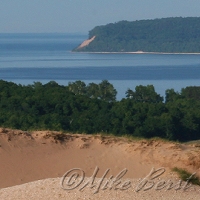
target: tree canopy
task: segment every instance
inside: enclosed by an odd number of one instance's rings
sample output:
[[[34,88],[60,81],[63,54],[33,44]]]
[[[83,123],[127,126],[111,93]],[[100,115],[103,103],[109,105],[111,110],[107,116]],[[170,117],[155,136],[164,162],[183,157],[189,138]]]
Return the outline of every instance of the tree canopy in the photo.
[[[105,80],[98,84],[94,83],[90,83],[87,85],[81,81],[72,82],[65,86],[59,85],[54,81],[44,84],[37,82],[26,86],[0,80],[0,126],[26,130],[45,129],[75,132],[92,134],[93,133],[110,133],[116,135],[127,135],[146,138],[157,137],[178,141],[184,141],[200,139],[200,87],[194,86],[183,88],[180,92],[176,92],[172,89],[166,90],[165,101],[155,90],[153,85],[144,86],[140,85],[126,91],[126,97],[119,101],[116,100],[116,91],[112,84]]]

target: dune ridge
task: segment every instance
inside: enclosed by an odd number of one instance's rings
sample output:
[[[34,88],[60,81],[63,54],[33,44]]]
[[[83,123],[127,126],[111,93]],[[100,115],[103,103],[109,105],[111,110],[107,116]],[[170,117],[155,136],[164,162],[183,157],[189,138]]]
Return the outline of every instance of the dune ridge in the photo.
[[[84,199],[83,196],[86,195],[85,199],[100,199],[107,196],[109,200],[109,192],[113,195],[118,195],[126,199],[132,198],[132,195],[139,195],[131,190],[128,193],[121,191],[104,191],[92,198],[90,189],[82,192],[76,190],[68,192],[62,190],[59,183],[62,176],[69,170],[75,168],[80,168],[85,171],[86,177],[91,177],[95,169],[98,165],[99,171],[96,177],[101,178],[106,170],[110,169],[106,179],[111,175],[115,176],[121,171],[126,168],[127,172],[123,178],[126,179],[133,179],[135,184],[138,179],[144,178],[151,170],[153,166],[156,169],[163,167],[167,170],[161,177],[166,178],[177,179],[177,175],[170,171],[174,167],[184,168],[192,173],[195,172],[200,176],[200,144],[196,142],[185,144],[170,142],[158,139],[144,140],[131,140],[127,138],[98,135],[92,135],[63,133],[54,131],[27,131],[15,130],[4,128],[0,128],[0,155],[1,159],[0,170],[0,188],[5,188],[0,190],[0,198],[8,195],[7,199],[12,199],[12,194],[20,191],[21,199],[27,199],[26,194],[30,192],[39,194],[44,197],[38,199],[45,199],[44,195],[48,193],[56,197],[54,199],[64,199],[68,195],[73,195],[67,199]],[[189,195],[200,195],[196,190],[195,192],[186,193]],[[154,191],[155,195],[162,194]],[[144,198],[148,199],[147,193],[142,193],[147,196]],[[75,198],[75,192],[79,197]],[[170,195],[174,194],[171,190]],[[33,195],[33,198],[37,197]]]

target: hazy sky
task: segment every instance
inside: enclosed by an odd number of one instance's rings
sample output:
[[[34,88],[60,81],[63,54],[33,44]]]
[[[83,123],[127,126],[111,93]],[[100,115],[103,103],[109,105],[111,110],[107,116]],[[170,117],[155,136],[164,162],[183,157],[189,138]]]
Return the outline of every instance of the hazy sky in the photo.
[[[180,16],[184,17],[193,16],[200,16],[200,0],[0,0],[0,33],[27,32],[38,32],[42,33],[47,32],[79,32],[86,33],[94,27],[98,25],[103,25],[109,23],[117,22],[121,20],[126,20],[131,21],[143,19],[149,19]]]

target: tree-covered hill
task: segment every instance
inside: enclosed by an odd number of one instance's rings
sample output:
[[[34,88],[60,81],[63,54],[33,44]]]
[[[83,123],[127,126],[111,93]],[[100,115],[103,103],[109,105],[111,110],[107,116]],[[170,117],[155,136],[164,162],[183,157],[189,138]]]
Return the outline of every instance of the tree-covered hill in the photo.
[[[102,26],[98,26],[93,29],[89,32],[89,39],[96,36],[94,40],[86,46],[81,48],[75,48],[74,51],[99,52],[135,52],[139,51],[150,52],[166,52],[177,53],[175,52],[189,53],[200,52],[200,17],[188,17],[184,18],[180,17],[175,17],[173,18],[166,18],[150,20],[142,20],[130,22],[128,21],[121,21],[116,23],[112,23]]]

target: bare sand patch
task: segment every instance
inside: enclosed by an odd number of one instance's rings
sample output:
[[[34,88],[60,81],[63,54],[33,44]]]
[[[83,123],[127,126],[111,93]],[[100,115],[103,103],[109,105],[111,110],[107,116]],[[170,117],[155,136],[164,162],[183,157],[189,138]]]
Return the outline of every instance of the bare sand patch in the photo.
[[[82,42],[81,45],[78,46],[77,49],[80,49],[84,47],[89,45],[95,38],[97,36],[93,36],[93,37]]]
[[[32,132],[0,128],[0,156],[1,160],[0,169],[0,188],[5,188],[0,190],[0,199],[134,199],[198,199],[193,195],[200,196],[199,190],[183,192],[171,190],[166,192],[153,190],[139,193],[135,192],[133,188],[126,191],[106,190],[100,192],[94,196],[90,187],[81,192],[77,190],[67,191],[61,189],[60,184],[61,177],[69,170],[75,168],[81,168],[85,173],[86,177],[91,177],[96,166],[100,169],[96,177],[101,178],[107,169],[111,169],[106,178],[112,175],[115,176],[121,171],[126,168],[127,172],[123,178],[126,179],[133,179],[133,186],[140,179],[146,177],[154,166],[155,169],[163,167],[167,171],[161,176],[164,178],[177,180],[177,176],[170,171],[174,167],[178,167],[186,169],[192,173],[195,172],[200,176],[200,147],[196,144],[183,144],[155,139],[133,141],[126,138],[120,138],[108,136],[96,135],[72,134],[63,134],[59,132],[51,131],[34,131]],[[165,198],[161,198],[164,194]],[[176,197],[172,198],[174,194]]]

